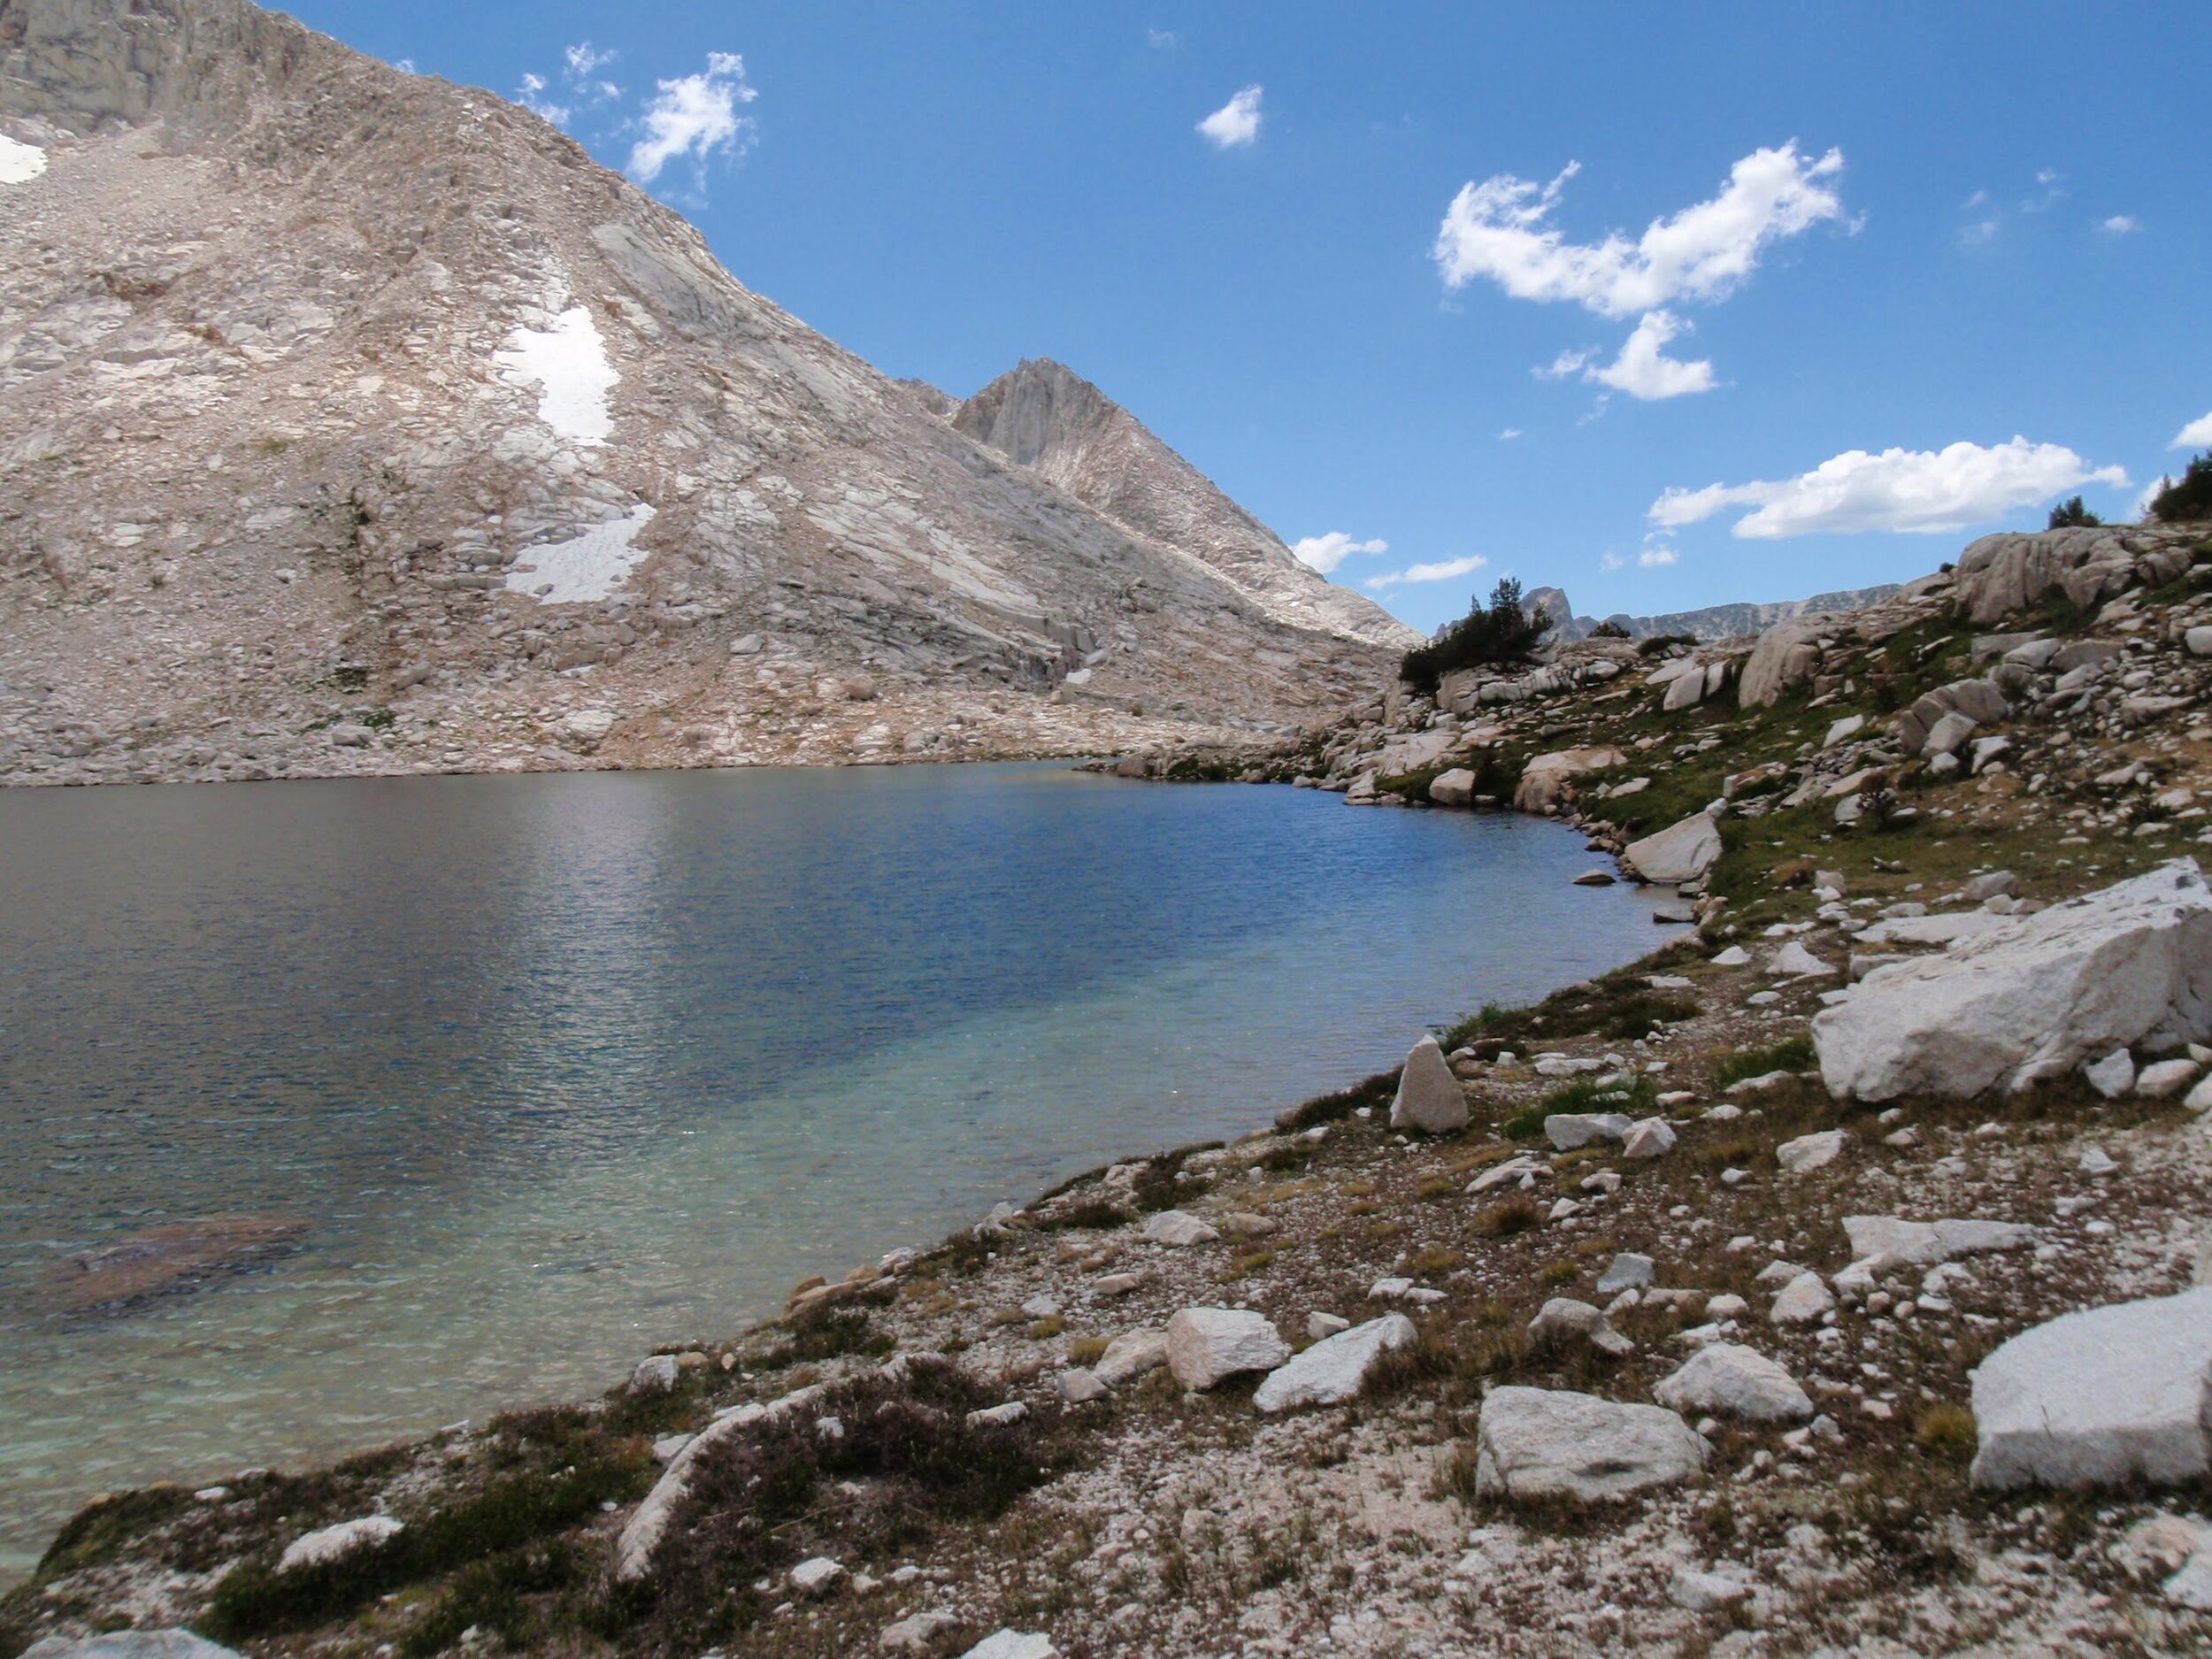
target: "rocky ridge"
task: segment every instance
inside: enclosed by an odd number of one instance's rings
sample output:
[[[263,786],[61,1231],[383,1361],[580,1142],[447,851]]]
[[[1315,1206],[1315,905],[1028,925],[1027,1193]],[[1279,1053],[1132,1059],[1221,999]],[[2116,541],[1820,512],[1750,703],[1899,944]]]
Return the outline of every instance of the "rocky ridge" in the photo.
[[[727,275],[693,228],[533,115],[488,94],[398,72],[242,0],[7,0],[0,7],[0,130],[42,165],[0,185],[0,780],[39,783],[1094,753],[1141,742],[1282,732],[1387,677],[1394,626],[1374,608],[1284,569],[1272,538],[1110,404],[1089,407],[1090,430],[1118,435],[1067,476],[1014,461]]]
[[[947,1240],[795,1287],[783,1317],[741,1336],[672,1340],[603,1402],[512,1416],[325,1471],[134,1494],[87,1511],[1,1609],[25,1638],[131,1619],[287,1653],[388,1643],[414,1655],[492,1643],[610,1653],[1292,1654],[2196,1652],[2212,1622],[2212,1002],[2194,989],[2203,955],[2158,944],[2207,910],[2192,853],[2212,842],[2212,534],[2131,529],[2081,551],[2039,538],[1978,544],[1955,571],[1813,634],[1659,659],[1601,646],[1452,694],[1486,726],[1416,699],[1374,710],[1293,754],[1217,756],[1222,772],[1320,765],[1378,803],[1476,795],[1584,822],[1594,846],[1679,856],[1680,921],[1647,961],[1522,1010],[1487,1009],[1411,1051],[1407,1068],[1298,1107],[1231,1145],[1175,1149],[1094,1171]],[[2021,1089],[1930,1063],[1876,1100],[1826,1079],[1887,1001],[1930,1005],[2058,929],[2089,954],[2038,994],[2081,1039]],[[1934,1062],[1990,1040],[1966,1025],[1887,1021],[1888,1037]],[[400,1524],[340,1560],[284,1569],[285,1552],[375,1516]],[[491,1548],[473,1528],[528,1491],[537,1520]],[[1993,618],[1981,595],[2040,570],[2043,589]],[[1930,748],[1945,716],[1972,708],[1961,747]]]

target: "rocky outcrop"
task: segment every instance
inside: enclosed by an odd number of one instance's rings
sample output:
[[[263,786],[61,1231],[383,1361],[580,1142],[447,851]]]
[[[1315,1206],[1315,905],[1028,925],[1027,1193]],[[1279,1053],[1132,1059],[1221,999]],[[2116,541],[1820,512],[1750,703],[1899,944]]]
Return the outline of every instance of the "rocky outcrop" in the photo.
[[[2129,880],[1962,938],[1942,955],[1878,967],[1863,979],[1848,999],[1820,1013],[1812,1025],[1824,1081],[1837,1098],[1880,1101],[1915,1092],[1955,1096],[2021,1087],[2137,1041],[2198,1040],[2212,1034],[2212,897],[2193,860],[2184,858]]]
[[[1973,1373],[1972,1404],[1978,1438],[1972,1481],[1984,1488],[2124,1486],[2139,1482],[2166,1486],[2212,1474],[2212,1286],[2181,1294],[2066,1314],[2015,1337],[1991,1354]]]
[[[1957,606],[1967,620],[1978,626],[1995,623],[2037,603],[2055,590],[2084,611],[2135,584],[2156,586],[2172,580],[2189,566],[2191,557],[2185,537],[2143,527],[2095,526],[1987,535],[1969,545],[1956,564]]]

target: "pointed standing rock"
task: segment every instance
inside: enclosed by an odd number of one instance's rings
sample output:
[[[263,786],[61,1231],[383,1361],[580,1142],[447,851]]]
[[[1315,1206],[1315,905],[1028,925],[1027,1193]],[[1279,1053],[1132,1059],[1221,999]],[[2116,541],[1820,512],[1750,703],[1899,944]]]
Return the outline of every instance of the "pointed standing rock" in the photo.
[[[1394,1129],[1415,1129],[1432,1134],[1453,1133],[1463,1129],[1469,1121],[1468,1109],[1458,1082],[1452,1077],[1434,1036],[1425,1036],[1412,1049],[1405,1063],[1391,1111],[1390,1125]]]

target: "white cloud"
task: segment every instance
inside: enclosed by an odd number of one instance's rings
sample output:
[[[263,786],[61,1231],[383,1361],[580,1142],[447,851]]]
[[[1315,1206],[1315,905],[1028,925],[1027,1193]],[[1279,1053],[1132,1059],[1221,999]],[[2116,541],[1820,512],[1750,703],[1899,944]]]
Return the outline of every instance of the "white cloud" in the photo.
[[[1409,583],[1424,583],[1448,580],[1470,574],[1486,566],[1489,561],[1482,556],[1466,556],[1449,560],[1414,565],[1401,572],[1390,572],[1366,580],[1363,585],[1372,589],[1382,589]]]
[[[645,135],[633,145],[626,171],[641,183],[652,183],[671,162],[688,156],[703,177],[707,162],[717,153],[733,157],[741,150],[754,124],[738,110],[757,96],[745,81],[743,60],[737,54],[713,52],[704,73],[657,81],[657,93],[647,103],[641,119]]]
[[[2022,212],[2033,214],[2047,211],[2066,198],[2068,192],[2060,186],[2064,175],[2056,169],[2043,168],[2035,174],[2035,183],[2043,189],[2041,196],[2024,199],[2019,204]]]
[[[1646,402],[1711,390],[1716,383],[1709,360],[1682,361],[1665,357],[1663,348],[1688,326],[1664,310],[1649,312],[1640,319],[1614,363],[1603,368],[1586,369],[1583,379],[1605,385]]]
[[[1638,562],[1640,566],[1647,568],[1671,566],[1679,562],[1679,551],[1675,547],[1662,545],[1645,548],[1639,555]]]
[[[1517,439],[1523,434],[1522,429],[1511,427],[1503,428],[1497,436],[1501,442],[1508,442]]]
[[[2212,412],[2185,425],[2177,434],[2169,446],[2172,449],[2192,449],[2200,446],[2212,446]]]
[[[1177,36],[1173,31],[1153,29],[1148,29],[1148,44],[1155,50],[1167,50],[1174,48],[1177,43]]]
[[[2000,221],[1995,216],[1990,216],[1971,222],[1961,227],[1958,233],[1958,241],[1962,246],[1973,247],[1985,244],[1995,237],[2000,228]]]
[[[1793,141],[1777,149],[1761,149],[1736,162],[1717,196],[1653,221],[1632,243],[1616,231],[1596,244],[1571,244],[1548,219],[1563,186],[1580,168],[1572,162],[1546,186],[1503,173],[1463,187],[1448,209],[1433,252],[1447,287],[1455,289],[1481,277],[1492,280],[1514,298],[1576,303],[1600,315],[1620,318],[1654,310],[1673,300],[1718,300],[1748,280],[1766,246],[1825,221],[1843,219],[1842,203],[1826,182],[1842,171],[1843,155],[1834,149],[1816,159],[1801,156]]]
[[[1756,509],[1735,521],[1732,534],[1741,539],[1778,539],[1814,533],[1895,532],[1935,533],[1962,530],[2090,482],[2126,488],[2128,475],[2118,466],[2093,470],[2070,448],[2016,439],[1990,449],[1962,441],[1934,453],[1893,448],[1878,455],[1848,450],[1793,479],[1665,492],[1648,511],[1654,523],[1671,527],[1701,521],[1733,505]]]
[[[1382,540],[1356,541],[1345,533],[1333,531],[1320,536],[1302,538],[1291,548],[1295,557],[1317,571],[1325,573],[1333,572],[1348,557],[1357,555],[1377,555],[1388,551],[1388,543]]]
[[[1248,146],[1256,141],[1263,119],[1261,109],[1263,88],[1256,83],[1240,89],[1225,105],[1196,124],[1196,130],[1221,149]]]
[[[596,50],[588,40],[567,47],[564,54],[569,76],[580,81],[588,81],[603,67],[616,61],[619,55],[617,50]]]
[[[1626,560],[1617,553],[1609,550],[1601,555],[1600,562],[1601,571],[1609,572],[1617,572],[1626,567]]]
[[[414,60],[411,58],[403,58],[394,62],[393,66],[401,73],[411,76],[419,73]]]
[[[571,107],[547,96],[549,83],[544,78],[534,73],[525,73],[515,100],[552,125],[565,127],[573,112]]]
[[[2107,218],[2100,222],[2098,228],[2104,234],[2116,236],[2130,234],[2141,229],[2139,220],[2131,215],[2117,214]]]

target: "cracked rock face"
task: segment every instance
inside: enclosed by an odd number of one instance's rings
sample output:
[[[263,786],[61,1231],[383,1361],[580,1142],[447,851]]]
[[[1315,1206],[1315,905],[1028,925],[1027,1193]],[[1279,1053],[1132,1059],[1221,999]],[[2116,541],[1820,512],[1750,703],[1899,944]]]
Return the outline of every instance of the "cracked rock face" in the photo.
[[[966,406],[887,379],[731,278],[693,228],[541,121],[488,94],[398,72],[242,0],[17,0],[0,38],[0,780],[81,782],[618,764],[683,765],[1100,752],[1265,735],[1381,689],[1407,633],[1366,601],[1329,586],[1126,414],[1057,365],[1030,365]]]

